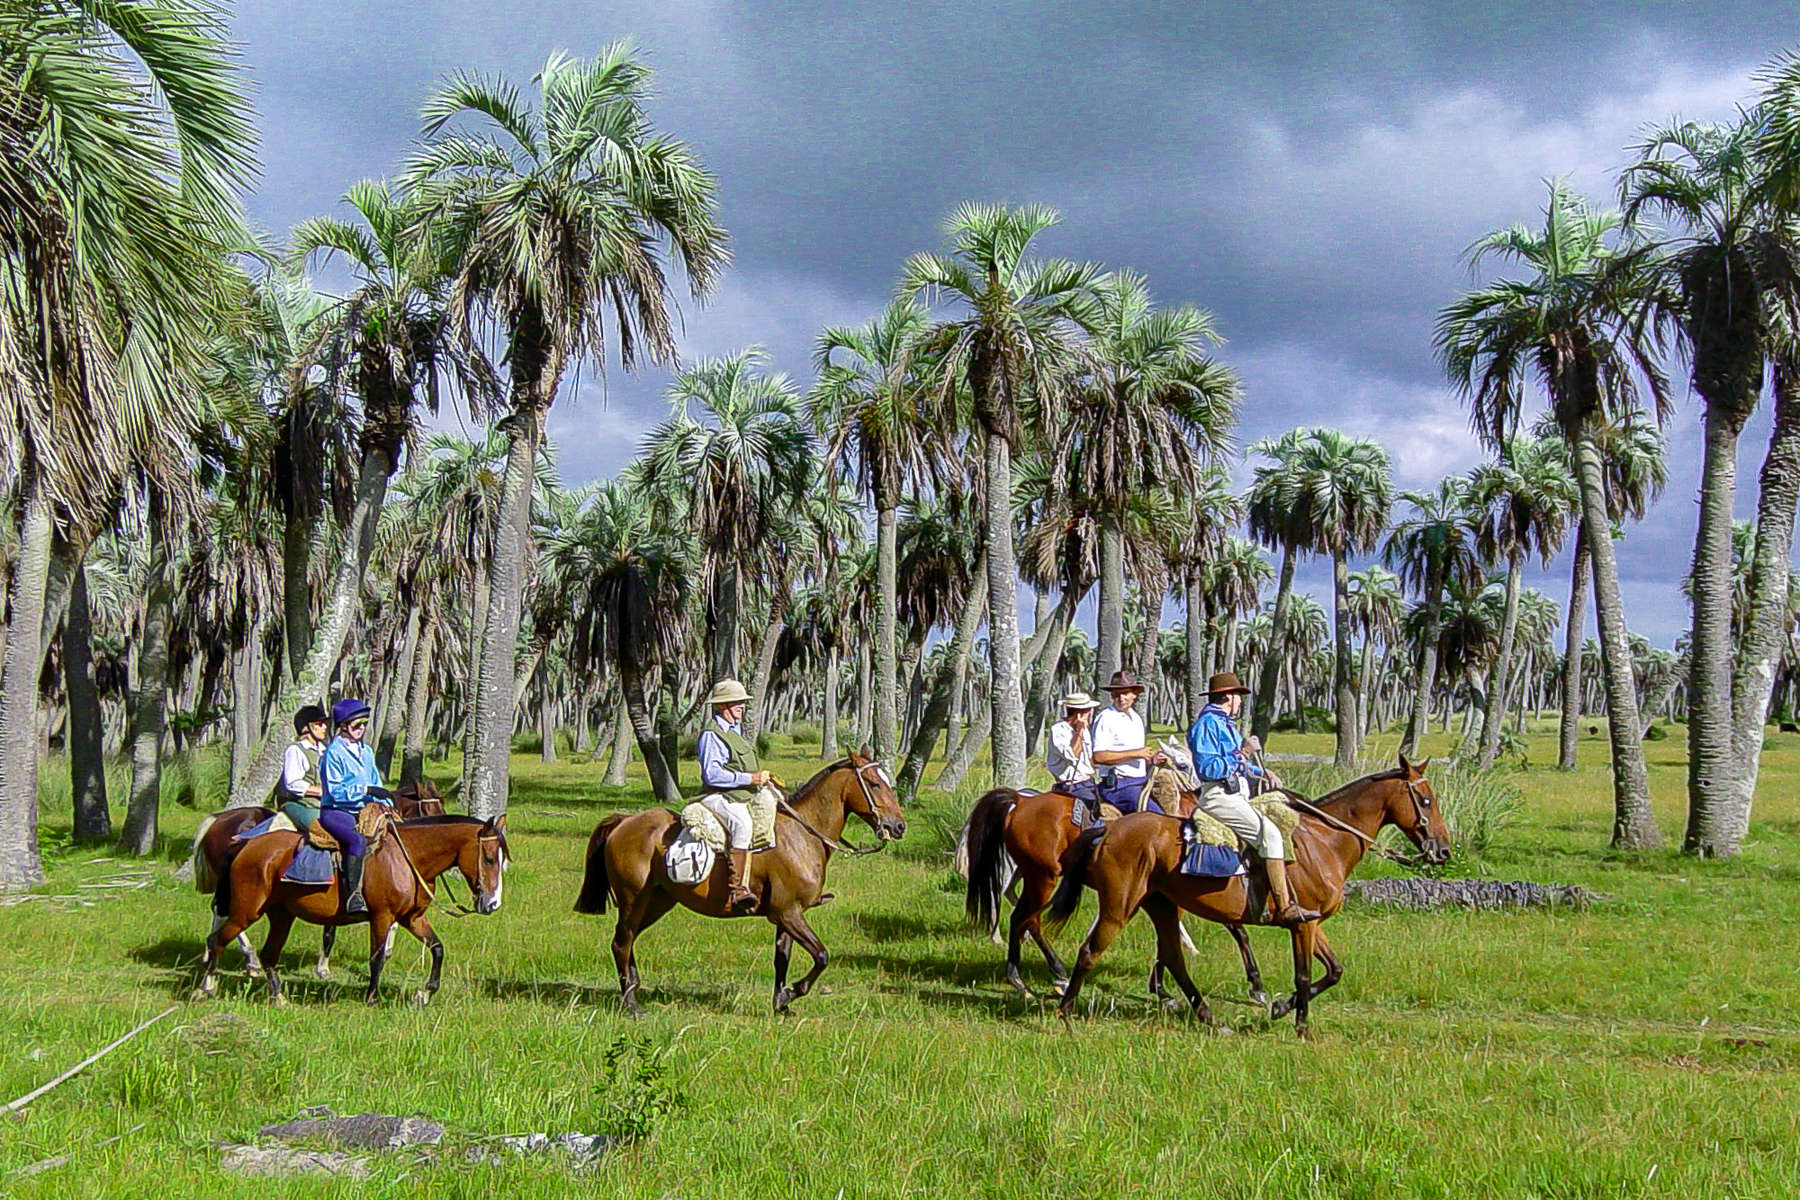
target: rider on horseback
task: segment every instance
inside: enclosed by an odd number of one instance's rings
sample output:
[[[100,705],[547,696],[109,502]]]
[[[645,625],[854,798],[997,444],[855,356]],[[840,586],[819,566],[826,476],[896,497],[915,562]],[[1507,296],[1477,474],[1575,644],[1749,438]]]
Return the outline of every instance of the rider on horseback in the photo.
[[[1100,798],[1125,813],[1136,812],[1141,805],[1149,811],[1162,811],[1155,801],[1143,795],[1148,779],[1149,768],[1167,762],[1166,756],[1148,747],[1144,718],[1133,708],[1144,687],[1130,671],[1115,671],[1105,689],[1112,697],[1112,707],[1100,712],[1093,722],[1092,760],[1100,770]]]
[[[1249,805],[1249,776],[1263,777],[1273,787],[1281,786],[1277,775],[1249,759],[1245,742],[1234,721],[1249,690],[1234,673],[1215,674],[1209,682],[1209,701],[1189,731],[1187,739],[1201,787],[1197,807],[1232,830],[1261,857],[1265,865],[1275,909],[1275,924],[1292,926],[1319,919],[1319,913],[1299,907],[1290,888],[1285,867],[1285,846],[1279,828]]]
[[[282,776],[278,790],[279,808],[303,835],[318,818],[322,789],[319,765],[326,743],[328,716],[322,707],[310,704],[301,707],[294,716],[295,739],[284,751]]]
[[[772,782],[772,773],[760,769],[753,745],[743,735],[741,723],[749,693],[740,681],[724,678],[713,687],[705,702],[713,711],[713,719],[698,737],[697,750],[702,786],[709,792],[700,802],[722,822],[727,834],[728,847],[727,906],[734,914],[753,911],[758,900],[746,886],[752,825],[749,806],[758,789]]]
[[[321,755],[319,769],[322,782],[322,807],[318,822],[339,841],[343,852],[343,881],[346,897],[344,911],[352,913],[367,913],[362,880],[367,844],[356,826],[360,810],[372,800],[391,806],[371,749],[364,742],[371,709],[365,701],[344,697],[333,706],[331,719],[339,732]]]
[[[1073,796],[1087,805],[1090,812],[1098,814],[1099,797],[1092,751],[1092,736],[1089,726],[1100,704],[1084,692],[1071,692],[1065,696],[1063,718],[1051,727],[1046,754],[1046,765],[1055,780],[1054,790]]]

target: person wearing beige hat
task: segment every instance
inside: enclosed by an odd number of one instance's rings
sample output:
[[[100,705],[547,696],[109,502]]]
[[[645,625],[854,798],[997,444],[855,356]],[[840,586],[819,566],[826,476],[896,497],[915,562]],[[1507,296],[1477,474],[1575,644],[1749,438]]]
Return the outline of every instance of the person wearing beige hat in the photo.
[[[1162,811],[1155,801],[1143,796],[1150,768],[1167,762],[1165,756],[1149,747],[1144,719],[1134,706],[1145,687],[1130,671],[1115,671],[1104,690],[1112,697],[1112,705],[1098,714],[1093,723],[1093,761],[1099,771],[1101,798],[1125,813],[1137,811],[1141,802],[1148,811]]]
[[[1084,692],[1071,692],[1064,697],[1064,717],[1051,727],[1046,754],[1046,765],[1055,781],[1055,790],[1074,796],[1086,803],[1092,813],[1098,811],[1099,797],[1092,753],[1090,724],[1100,704]]]
[[[707,793],[700,801],[725,827],[728,845],[727,906],[734,912],[753,911],[758,901],[745,885],[752,828],[749,805],[757,789],[773,781],[771,773],[760,768],[754,747],[744,736],[741,723],[749,692],[739,680],[723,679],[714,686],[704,702],[713,709],[713,719],[700,734],[697,743],[701,783]]]
[[[1278,828],[1250,805],[1249,777],[1262,777],[1278,788],[1281,780],[1250,757],[1260,746],[1253,741],[1247,743],[1234,723],[1249,690],[1234,673],[1214,674],[1209,683],[1209,701],[1190,728],[1187,739],[1200,787],[1198,808],[1229,828],[1262,859],[1267,872],[1276,923],[1290,926],[1319,919],[1319,913],[1299,907],[1288,883],[1285,865],[1285,843]]]

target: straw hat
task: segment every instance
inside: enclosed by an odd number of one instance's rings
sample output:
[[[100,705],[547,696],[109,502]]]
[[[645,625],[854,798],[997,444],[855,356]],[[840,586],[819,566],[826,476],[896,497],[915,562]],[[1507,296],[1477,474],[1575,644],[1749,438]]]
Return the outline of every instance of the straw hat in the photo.
[[[1064,711],[1075,710],[1091,710],[1101,707],[1100,703],[1085,692],[1076,691],[1066,694],[1063,704]]]
[[[747,701],[750,697],[749,693],[742,682],[730,678],[721,680],[715,684],[705,701],[708,707]]]

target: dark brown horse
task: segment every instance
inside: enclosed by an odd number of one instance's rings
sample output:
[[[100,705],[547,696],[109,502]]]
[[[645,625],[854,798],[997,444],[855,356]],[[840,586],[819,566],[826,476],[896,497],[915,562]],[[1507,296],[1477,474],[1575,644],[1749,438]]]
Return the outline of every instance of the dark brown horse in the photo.
[[[887,770],[870,757],[868,747],[822,769],[794,792],[789,813],[778,814],[776,847],[750,856],[746,884],[759,901],[754,911],[776,927],[774,1009],[779,1012],[809,991],[827,965],[827,950],[804,918],[805,911],[826,901],[824,878],[834,848],[845,848],[840,837],[850,814],[863,818],[883,843],[903,837],[906,821]],[[635,938],[679,904],[708,917],[730,917],[723,854],[708,877],[692,886],[674,883],[666,871],[666,852],[681,830],[677,814],[660,808],[632,814],[614,814],[602,819],[589,840],[584,881],[574,907],[579,913],[603,914],[610,898],[619,914],[611,944],[625,1007],[635,1015],[642,1011],[637,999],[640,982],[635,956]],[[813,959],[812,969],[790,988],[787,977],[791,947],[797,940]]]
[[[1212,1013],[1188,974],[1177,934],[1181,910],[1227,925],[1267,923],[1267,884],[1259,874],[1219,879],[1184,876],[1178,870],[1184,853],[1178,820],[1140,812],[1114,821],[1100,836],[1084,835],[1067,856],[1063,878],[1050,904],[1049,919],[1054,926],[1074,915],[1084,885],[1096,888],[1100,911],[1084,942],[1058,1012],[1065,1017],[1072,1013],[1085,979],[1110,944],[1141,907],[1156,926],[1159,961],[1165,963],[1198,1017],[1211,1024]],[[1428,862],[1442,863],[1450,856],[1450,838],[1424,768],[1400,756],[1398,769],[1348,783],[1317,802],[1330,821],[1304,812],[1292,840],[1295,860],[1288,873],[1299,903],[1323,915],[1291,930],[1295,991],[1271,1009],[1272,1018],[1295,1012],[1298,1032],[1308,1033],[1308,1003],[1340,980],[1342,969],[1319,924],[1342,908],[1344,884],[1383,826],[1397,825]],[[1315,956],[1325,967],[1325,976],[1314,985],[1309,974]]]
[[[212,932],[219,930],[229,912],[228,882],[231,862],[244,844],[236,840],[239,833],[274,815],[273,809],[259,806],[246,806],[218,811],[204,819],[195,835],[190,861],[196,891],[214,896]],[[403,819],[445,815],[445,804],[431,780],[424,779],[391,791],[397,815]],[[328,925],[323,930],[320,954],[313,970],[317,979],[330,980],[330,960],[338,926]],[[261,977],[262,965],[245,930],[235,938],[245,957],[247,975],[253,978]]]
[[[1016,866],[1020,889],[1010,917],[1005,980],[1028,998],[1033,994],[1022,979],[1020,960],[1024,935],[1028,934],[1043,954],[1052,975],[1054,992],[1060,994],[1068,984],[1068,971],[1044,935],[1041,918],[1064,871],[1064,862],[1083,830],[1072,821],[1073,796],[1057,791],[1030,793],[997,787],[981,797],[972,810],[968,827],[968,878],[964,905],[971,920],[991,934],[998,928],[1000,899],[1008,884],[1009,864]],[[1268,1003],[1247,935],[1239,925],[1227,925],[1238,946],[1253,998],[1260,1004]],[[1159,959],[1152,967],[1149,985],[1153,994],[1163,999],[1162,976],[1164,965]],[[1193,794],[1184,793],[1178,815],[1192,812]]]
[[[372,1004],[378,999],[381,974],[396,923],[428,946],[433,960],[429,982],[413,999],[424,1005],[439,987],[444,947],[426,918],[438,878],[454,868],[461,872],[482,915],[500,908],[504,870],[510,858],[503,817],[486,821],[460,815],[390,822],[379,847],[367,860],[363,879],[368,913],[345,913],[337,879],[320,886],[299,886],[281,881],[298,848],[301,835],[289,832],[270,833],[244,843],[230,864],[230,914],[208,937],[196,999],[215,994],[221,948],[265,915],[269,918],[269,934],[262,951],[263,974],[276,1004],[286,1003],[276,967],[295,918],[327,927],[369,922],[371,941],[367,1001]]]

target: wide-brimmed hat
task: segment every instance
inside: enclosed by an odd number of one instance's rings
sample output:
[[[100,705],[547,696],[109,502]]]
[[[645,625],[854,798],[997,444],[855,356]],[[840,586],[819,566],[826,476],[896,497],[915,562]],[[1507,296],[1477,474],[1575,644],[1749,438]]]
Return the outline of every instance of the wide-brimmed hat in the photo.
[[[339,700],[332,706],[331,717],[333,725],[341,727],[361,718],[369,718],[372,709],[366,701],[347,697]]]
[[[1088,693],[1077,691],[1066,694],[1063,703],[1064,710],[1088,710],[1100,708],[1100,702],[1092,698]]]
[[[1114,671],[1109,683],[1102,689],[1110,693],[1114,693],[1122,691],[1145,691],[1145,685],[1138,680],[1132,672],[1125,670]]]
[[[1210,680],[1208,690],[1209,696],[1236,694],[1248,695],[1250,690],[1235,673],[1227,672],[1213,675]]]
[[[743,682],[730,678],[718,681],[711,690],[705,701],[708,707],[747,701],[751,698]]]

